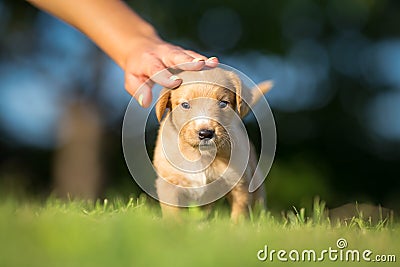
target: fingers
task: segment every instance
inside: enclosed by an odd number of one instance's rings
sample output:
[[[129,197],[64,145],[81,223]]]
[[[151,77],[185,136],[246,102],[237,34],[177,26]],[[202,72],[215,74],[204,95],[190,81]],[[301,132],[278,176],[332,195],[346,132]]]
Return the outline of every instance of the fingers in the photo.
[[[213,68],[218,66],[219,62],[218,58],[216,57],[211,57],[207,59],[206,62],[206,66],[209,67]]]
[[[164,56],[162,58],[162,62],[163,62],[165,66],[169,67],[178,66],[176,67],[182,70],[201,70],[205,65],[205,61],[207,58],[199,54],[195,53],[191,54],[187,53],[187,50],[183,50],[182,48],[178,47],[173,47],[172,49],[170,46],[168,52],[164,52]]]
[[[159,58],[151,54],[149,54],[143,57],[143,72],[144,76],[151,78],[154,82],[168,88],[175,88],[180,85],[182,81],[179,77],[175,76],[170,72],[169,72],[167,68],[168,66],[163,63]]]
[[[171,74],[167,69],[163,69],[163,70],[159,72],[152,76],[152,80],[145,76],[143,76],[140,78],[131,73],[127,74],[125,86],[126,90],[136,99],[141,106],[146,108],[149,107],[152,101],[152,90],[151,90],[155,82],[165,87],[170,88],[174,88],[180,85],[183,81],[178,77]]]
[[[208,58],[196,52],[189,50],[185,50],[179,47],[169,45],[167,48],[163,48],[168,51],[162,51],[165,56],[161,59],[165,66],[170,67],[176,66],[176,68],[183,70],[200,70],[207,66],[212,68],[217,66],[219,62],[216,57],[212,57]]]
[[[152,88],[155,83],[167,88],[176,88],[182,83],[182,79],[172,74],[167,68],[176,67],[177,69],[194,71],[203,69],[205,66],[215,68],[219,63],[218,59],[215,57],[208,58],[200,54],[190,50],[185,50],[180,47],[169,45],[164,45],[159,49],[142,54],[141,58],[137,62],[141,62],[141,65],[132,64],[130,68],[126,69],[125,84],[126,89],[138,102],[143,107],[149,107],[152,100]]]
[[[201,59],[205,61],[207,60],[207,57],[200,54],[194,51],[190,50],[183,50],[182,48],[182,52],[183,52],[195,59]]]
[[[218,58],[214,57],[212,57],[208,58],[202,55],[190,50],[184,50],[185,53],[191,56],[196,59],[203,59],[205,62],[205,66],[213,68],[217,66],[219,63],[219,62]]]
[[[125,87],[128,92],[129,93],[134,97],[141,106],[146,108],[150,106],[152,99],[152,93],[151,89],[155,83],[145,77],[141,78],[139,78],[134,75],[130,73],[126,75],[125,80]]]

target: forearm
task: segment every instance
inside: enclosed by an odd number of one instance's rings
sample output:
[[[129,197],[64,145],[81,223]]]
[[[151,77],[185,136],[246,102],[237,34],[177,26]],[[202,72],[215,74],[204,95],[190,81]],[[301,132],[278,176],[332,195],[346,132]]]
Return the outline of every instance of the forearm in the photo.
[[[218,59],[214,57],[209,58],[194,51],[189,50],[167,43],[160,39],[152,26],[141,18],[121,0],[26,0],[34,5],[50,13],[77,28],[89,37],[125,71],[125,87],[128,92],[137,99],[141,106],[147,107],[151,104],[152,96],[151,89],[155,82],[167,88],[175,88],[182,83],[182,79],[172,74],[168,69],[172,67],[183,70],[193,71],[202,69],[206,66],[212,68],[218,66]]]
[[[75,27],[84,33],[90,38],[118,64],[125,70],[126,58],[132,48],[142,41],[147,39],[160,40],[152,26],[146,22],[141,18],[123,2],[119,0],[27,0],[32,4],[50,13]]]

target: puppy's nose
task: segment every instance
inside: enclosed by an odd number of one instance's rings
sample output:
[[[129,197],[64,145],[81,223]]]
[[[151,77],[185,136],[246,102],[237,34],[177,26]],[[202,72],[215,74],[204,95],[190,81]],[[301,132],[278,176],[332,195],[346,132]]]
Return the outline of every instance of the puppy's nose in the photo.
[[[208,139],[212,139],[214,136],[214,130],[204,129],[203,129],[199,131],[198,134],[200,140]]]

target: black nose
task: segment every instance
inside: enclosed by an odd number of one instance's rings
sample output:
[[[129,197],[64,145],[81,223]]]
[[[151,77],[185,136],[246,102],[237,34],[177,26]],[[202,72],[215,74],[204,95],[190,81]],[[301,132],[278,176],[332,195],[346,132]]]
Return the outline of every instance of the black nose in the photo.
[[[213,130],[203,129],[199,131],[198,134],[200,140],[208,139],[212,139],[214,136],[214,132]]]

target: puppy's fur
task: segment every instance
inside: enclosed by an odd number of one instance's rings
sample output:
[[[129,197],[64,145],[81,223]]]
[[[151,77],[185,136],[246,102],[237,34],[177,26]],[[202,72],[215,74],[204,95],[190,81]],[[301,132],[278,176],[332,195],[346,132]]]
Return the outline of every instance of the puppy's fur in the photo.
[[[249,107],[255,104],[261,96],[272,87],[272,82],[265,82],[259,85],[261,91],[244,88],[240,79],[232,72],[217,68],[208,70],[196,71],[186,71],[179,74],[183,81],[181,86],[173,90],[163,88],[156,106],[156,115],[161,124],[156,144],[153,162],[158,174],[156,182],[157,193],[161,203],[163,216],[174,216],[179,208],[163,203],[174,203],[179,204],[179,200],[186,198],[194,199],[202,197],[202,191],[196,195],[184,196],[191,193],[176,189],[170,184],[188,188],[197,188],[210,183],[220,178],[228,180],[238,174],[234,166],[228,165],[231,155],[232,133],[237,147],[235,151],[243,151],[249,148],[245,131],[239,127],[239,123],[232,110],[242,118],[248,113]],[[231,205],[231,218],[236,221],[239,217],[248,215],[248,206],[256,202],[265,203],[265,194],[263,186],[251,194],[247,191],[252,175],[260,175],[254,173],[257,165],[257,158],[252,144],[250,142],[250,154],[244,173],[234,181],[239,181],[227,195],[229,201]],[[163,141],[168,142],[176,139],[176,153],[168,156],[174,158],[182,157],[194,162],[202,156],[200,147],[208,147],[213,145],[216,150],[215,157],[209,165],[205,166],[201,172],[193,173],[184,171],[176,167],[164,153]],[[209,133],[206,138],[200,134],[204,130]],[[181,104],[185,102],[189,104],[185,109]],[[208,82],[191,82],[196,80]],[[168,112],[163,119],[166,109]]]

